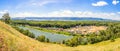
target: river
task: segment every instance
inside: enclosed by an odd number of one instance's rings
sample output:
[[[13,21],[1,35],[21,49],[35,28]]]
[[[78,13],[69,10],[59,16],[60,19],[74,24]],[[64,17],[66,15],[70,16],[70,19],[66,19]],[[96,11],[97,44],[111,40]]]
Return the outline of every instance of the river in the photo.
[[[67,40],[72,38],[74,36],[69,36],[62,34],[58,34],[47,32],[41,31],[33,28],[20,26],[18,27],[21,28],[25,30],[28,30],[34,34],[35,34],[35,37],[42,35],[43,35],[51,41],[49,42],[58,42],[59,43],[63,41],[63,40]]]

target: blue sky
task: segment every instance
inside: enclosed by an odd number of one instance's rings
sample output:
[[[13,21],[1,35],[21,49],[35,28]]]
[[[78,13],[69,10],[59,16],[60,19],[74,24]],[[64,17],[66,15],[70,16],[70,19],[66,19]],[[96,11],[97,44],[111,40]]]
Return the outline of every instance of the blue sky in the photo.
[[[109,19],[120,20],[120,0],[0,0],[0,15],[1,17],[4,13],[9,12],[11,17],[33,17],[31,16],[40,17],[93,17],[104,18]]]

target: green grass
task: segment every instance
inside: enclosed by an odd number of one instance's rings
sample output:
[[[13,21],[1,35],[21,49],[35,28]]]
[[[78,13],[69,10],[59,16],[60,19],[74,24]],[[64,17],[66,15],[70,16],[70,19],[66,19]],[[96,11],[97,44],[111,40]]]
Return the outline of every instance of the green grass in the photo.
[[[54,30],[50,30],[46,28],[43,28],[30,26],[32,28],[34,28],[42,31],[54,33],[67,35],[71,35],[71,33],[64,31]]]
[[[28,37],[20,33],[16,30],[14,29],[10,26],[2,22],[0,22],[0,44],[1,42],[0,47],[1,45],[0,51],[120,51],[120,38],[116,39],[115,38],[115,42],[110,42],[110,40],[101,42],[99,43],[86,45],[82,45],[75,47],[69,47],[62,44],[58,44],[44,43],[38,41]]]

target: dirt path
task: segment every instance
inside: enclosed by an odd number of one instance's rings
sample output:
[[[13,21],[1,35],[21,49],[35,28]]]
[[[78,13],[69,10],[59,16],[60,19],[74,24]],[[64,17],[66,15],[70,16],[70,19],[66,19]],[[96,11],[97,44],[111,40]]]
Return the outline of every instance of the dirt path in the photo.
[[[8,51],[8,49],[5,43],[4,42],[4,37],[2,32],[0,32],[0,51]],[[1,35],[2,35],[2,36],[1,37]]]

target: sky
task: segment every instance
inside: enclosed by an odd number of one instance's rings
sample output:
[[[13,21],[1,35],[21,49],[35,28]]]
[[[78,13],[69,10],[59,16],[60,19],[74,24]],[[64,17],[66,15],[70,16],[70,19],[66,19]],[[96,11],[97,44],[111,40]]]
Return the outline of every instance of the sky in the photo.
[[[0,16],[1,18],[3,14],[7,12],[11,15],[10,16],[14,18],[15,17],[89,17],[100,18],[109,19],[116,20],[120,20],[120,0],[0,0]]]

